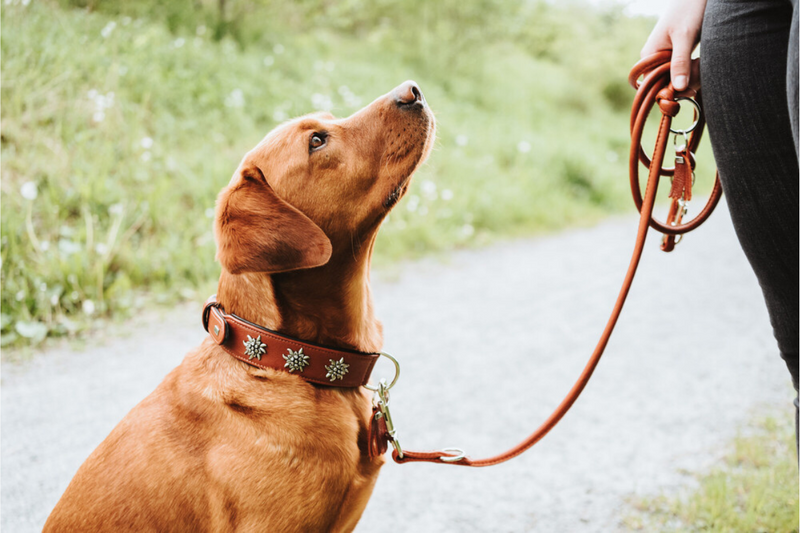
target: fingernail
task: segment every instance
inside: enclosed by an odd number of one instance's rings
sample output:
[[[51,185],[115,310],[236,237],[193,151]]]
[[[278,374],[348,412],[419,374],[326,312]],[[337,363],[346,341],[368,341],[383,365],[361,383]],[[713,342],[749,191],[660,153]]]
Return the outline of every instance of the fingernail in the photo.
[[[682,90],[686,88],[688,80],[687,76],[683,75],[680,75],[675,78],[674,83],[674,88],[678,90]]]

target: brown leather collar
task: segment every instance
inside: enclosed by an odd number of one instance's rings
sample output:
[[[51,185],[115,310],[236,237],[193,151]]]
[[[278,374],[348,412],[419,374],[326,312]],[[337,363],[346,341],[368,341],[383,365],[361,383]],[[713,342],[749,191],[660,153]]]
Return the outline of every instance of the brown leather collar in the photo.
[[[206,302],[203,312],[203,325],[214,341],[232,356],[255,367],[275,369],[297,375],[305,380],[316,384],[337,387],[359,387],[367,384],[376,361],[380,357],[380,353],[367,353],[323,346],[295,339],[255,324],[232,314],[226,314],[216,300],[216,295],[212,295]]]

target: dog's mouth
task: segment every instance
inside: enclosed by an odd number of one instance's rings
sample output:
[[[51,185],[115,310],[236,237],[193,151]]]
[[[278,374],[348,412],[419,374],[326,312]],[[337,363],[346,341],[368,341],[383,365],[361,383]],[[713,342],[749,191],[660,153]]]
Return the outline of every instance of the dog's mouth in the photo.
[[[404,179],[402,183],[395,188],[386,198],[383,203],[384,208],[388,210],[395,206],[404,195],[407,190],[410,183],[410,175]]]
[[[391,191],[386,197],[383,203],[383,207],[388,210],[394,207],[406,193],[409,187],[414,174],[427,158],[432,149],[433,141],[435,137],[435,123],[432,117],[426,117],[425,128],[426,126],[425,139],[421,148],[414,159],[407,174]]]

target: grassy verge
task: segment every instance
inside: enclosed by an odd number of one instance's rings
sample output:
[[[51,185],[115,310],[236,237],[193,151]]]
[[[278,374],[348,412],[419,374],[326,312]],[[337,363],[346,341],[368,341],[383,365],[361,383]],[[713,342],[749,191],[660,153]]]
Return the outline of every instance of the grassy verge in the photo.
[[[638,531],[681,532],[693,531],[742,533],[751,532],[790,533],[798,531],[798,478],[793,420],[786,418],[777,421],[771,417],[761,421],[745,435],[737,437],[722,462],[711,470],[697,476],[698,486],[691,491],[681,494],[638,499],[633,502],[636,512],[626,519],[625,524],[629,529]]]
[[[144,303],[143,289],[163,300],[193,296],[218,276],[210,218],[216,194],[228,181],[241,156],[281,120],[322,108],[344,117],[409,77],[419,82],[439,121],[439,141],[428,165],[420,171],[410,193],[386,221],[376,248],[376,262],[381,265],[403,258],[588,222],[629,205],[626,180],[627,106],[633,95],[624,80],[653,21],[625,18],[618,7],[594,9],[579,3],[491,0],[476,3],[381,0],[377,2],[227,2],[222,16],[209,1],[110,1],[68,1],[5,2],[2,17],[2,345],[34,344],[49,335],[76,334],[96,317],[123,316]]]

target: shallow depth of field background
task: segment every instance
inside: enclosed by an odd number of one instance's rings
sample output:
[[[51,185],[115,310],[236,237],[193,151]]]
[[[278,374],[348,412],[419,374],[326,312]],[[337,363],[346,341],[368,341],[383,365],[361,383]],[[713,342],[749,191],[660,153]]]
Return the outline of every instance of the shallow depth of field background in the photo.
[[[409,0],[347,1],[139,0],[5,0],[2,13],[2,345],[33,346],[48,336],[75,335],[98,319],[127,316],[146,301],[167,302],[211,293],[219,271],[211,229],[215,195],[229,180],[241,157],[280,121],[322,108],[345,117],[408,78],[418,81],[437,117],[439,134],[435,150],[406,197],[385,222],[375,249],[379,266],[404,258],[591,222],[608,213],[631,207],[626,175],[628,109],[633,93],[625,78],[655,18],[626,16],[620,4],[527,0],[437,1]]]
[[[153,304],[189,299],[199,303],[213,292],[219,271],[212,232],[213,203],[244,155],[274,126],[292,117],[320,109],[345,117],[407,79],[417,80],[438,119],[438,141],[428,163],[418,172],[409,193],[383,224],[374,257],[382,269],[402,259],[590,223],[614,212],[632,211],[627,179],[628,111],[633,94],[625,79],[655,21],[616,4],[575,0],[295,0],[2,0],[2,343],[4,362],[26,353],[49,337],[74,336]],[[721,466],[702,477],[699,489],[686,498],[636,500],[626,526],[634,530],[797,531],[797,487],[790,419],[762,422],[756,437],[739,439]],[[706,143],[698,171],[698,190],[707,192],[713,163]]]
[[[75,334],[99,317],[124,317],[148,298],[158,301],[200,297],[218,276],[211,220],[216,193],[228,182],[241,157],[273,127],[288,118],[323,108],[345,117],[408,78],[418,81],[437,117],[439,138],[429,162],[417,175],[409,194],[384,224],[375,252],[378,263],[591,221],[629,205],[626,180],[627,111],[633,93],[624,79],[655,19],[623,16],[622,6],[521,0],[445,1],[220,1],[10,0],[2,9],[2,345],[36,344],[46,336]]]

